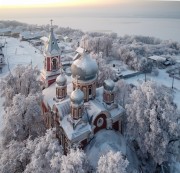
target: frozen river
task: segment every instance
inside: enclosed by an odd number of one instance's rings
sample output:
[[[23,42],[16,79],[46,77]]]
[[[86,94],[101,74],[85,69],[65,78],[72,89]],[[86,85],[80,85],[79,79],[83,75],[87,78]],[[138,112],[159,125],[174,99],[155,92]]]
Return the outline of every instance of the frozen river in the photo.
[[[54,24],[64,27],[70,27],[76,29],[80,29],[84,31],[89,31],[108,32],[114,32],[118,33],[118,35],[122,36],[127,34],[128,35],[140,35],[157,37],[158,38],[168,40],[166,39],[171,39],[180,42],[180,19],[162,18],[114,18],[109,18],[103,17],[105,18],[93,17],[52,17],[54,21]],[[49,23],[50,18],[43,18],[45,17],[39,18],[25,18],[21,17],[23,18],[16,18],[15,20],[32,24],[45,24],[45,25]]]

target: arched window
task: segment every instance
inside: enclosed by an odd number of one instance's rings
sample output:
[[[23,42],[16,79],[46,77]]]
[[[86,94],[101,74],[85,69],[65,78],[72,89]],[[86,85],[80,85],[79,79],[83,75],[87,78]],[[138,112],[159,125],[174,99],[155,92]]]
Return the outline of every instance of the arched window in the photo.
[[[52,70],[56,70],[57,68],[57,61],[58,60],[54,59],[52,61]]]
[[[91,96],[92,92],[92,90],[93,89],[89,88],[89,96]]]

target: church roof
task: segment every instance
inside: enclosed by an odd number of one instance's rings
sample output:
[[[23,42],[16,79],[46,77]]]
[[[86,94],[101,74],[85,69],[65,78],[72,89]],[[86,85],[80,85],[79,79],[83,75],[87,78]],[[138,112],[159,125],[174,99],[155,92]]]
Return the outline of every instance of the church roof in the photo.
[[[61,122],[61,125],[65,132],[69,140],[71,140],[71,142],[75,142],[80,141],[86,138],[87,138],[88,135],[91,131],[91,127],[89,123],[81,121],[80,119],[78,124],[77,124],[75,128],[73,126],[71,122],[70,123],[71,119],[70,114],[66,116],[65,116]]]
[[[55,56],[61,55],[60,54],[61,52],[56,39],[53,31],[53,30],[52,26],[51,29],[49,37],[47,44],[45,48],[45,52],[44,52],[46,56],[52,56],[50,57]]]

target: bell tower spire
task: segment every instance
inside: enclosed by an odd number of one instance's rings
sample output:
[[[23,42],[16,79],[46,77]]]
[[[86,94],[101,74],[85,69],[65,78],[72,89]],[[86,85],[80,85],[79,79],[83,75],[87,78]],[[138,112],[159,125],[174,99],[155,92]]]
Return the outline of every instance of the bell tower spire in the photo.
[[[44,68],[41,73],[41,79],[43,83],[45,86],[46,87],[50,86],[53,82],[54,83],[57,77],[60,73],[60,63],[61,65],[60,59],[61,55],[61,51],[58,45],[57,40],[54,34],[53,24],[53,20],[51,18],[50,23],[50,32],[47,44],[45,45],[44,56],[45,57],[44,64]]]

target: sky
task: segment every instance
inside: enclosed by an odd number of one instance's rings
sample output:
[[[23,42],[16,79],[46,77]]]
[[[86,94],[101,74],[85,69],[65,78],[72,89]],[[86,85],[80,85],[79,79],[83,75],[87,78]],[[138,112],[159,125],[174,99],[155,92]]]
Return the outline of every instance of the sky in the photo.
[[[117,4],[130,3],[135,3],[141,1],[141,2],[150,1],[161,1],[159,0],[0,0],[0,8],[26,8],[51,7],[65,7],[63,6],[69,7],[67,6],[71,7],[80,6],[91,6],[89,5],[96,6],[113,5]],[[172,1],[170,0],[163,0],[166,1]]]
[[[67,6],[84,6],[91,5],[95,6],[104,5],[123,3],[128,1],[130,0],[110,0],[112,1],[106,0],[37,0],[39,1],[35,0],[0,0],[0,3],[1,7],[6,8],[10,7],[14,8],[21,7],[30,7],[28,8],[35,7],[55,7],[60,6],[58,7]]]
[[[76,16],[81,17],[153,17],[166,18],[164,17],[173,18],[180,18],[180,0],[176,1],[168,1],[164,0],[163,2],[159,0],[0,0],[0,20],[16,19],[22,17],[63,17],[61,16],[70,17]]]

